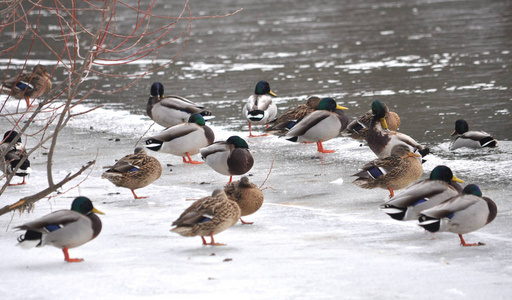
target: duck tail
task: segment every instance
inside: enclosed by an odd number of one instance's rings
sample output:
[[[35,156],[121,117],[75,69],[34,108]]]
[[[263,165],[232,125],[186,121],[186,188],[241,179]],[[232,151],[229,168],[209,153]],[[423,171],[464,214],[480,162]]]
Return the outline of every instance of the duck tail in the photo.
[[[184,236],[191,236],[193,235],[191,231],[192,231],[191,227],[187,226],[178,226],[176,227],[171,229],[170,231],[178,234]]]
[[[389,204],[384,204],[382,205],[381,205],[380,209],[387,214],[392,218],[399,221],[404,220],[405,215],[407,210],[407,208],[396,207],[396,206]]]
[[[489,136],[489,137],[484,138],[479,141],[482,148],[483,147],[497,147],[497,140],[496,140],[492,137]]]
[[[27,249],[35,247],[38,247],[42,245],[42,233],[34,231],[28,230],[26,232],[18,237],[18,242],[17,246]]]
[[[295,137],[287,138],[287,140],[293,142],[297,142],[298,141],[298,137],[296,135]]]
[[[440,227],[440,219],[436,218],[434,218],[421,214],[419,217],[419,223],[418,225],[422,227],[426,230],[431,232],[435,232],[439,231]]]

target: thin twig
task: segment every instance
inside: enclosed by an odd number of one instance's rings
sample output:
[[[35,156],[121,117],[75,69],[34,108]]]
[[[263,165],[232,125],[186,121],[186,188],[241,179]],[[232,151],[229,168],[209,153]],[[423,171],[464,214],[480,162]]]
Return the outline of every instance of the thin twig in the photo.
[[[273,189],[270,187],[266,187],[262,189],[263,185],[265,184],[269,177],[272,171],[274,162],[275,160],[275,151],[273,151],[273,157],[269,171],[265,179],[262,184],[261,184],[259,188],[261,192],[262,191],[268,188],[269,188]]]

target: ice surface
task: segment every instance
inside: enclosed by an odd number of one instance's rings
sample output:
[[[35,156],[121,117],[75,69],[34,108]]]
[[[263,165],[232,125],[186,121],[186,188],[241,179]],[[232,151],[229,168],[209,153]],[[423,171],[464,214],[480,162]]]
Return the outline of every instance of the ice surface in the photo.
[[[351,174],[374,156],[368,148],[357,141],[342,137],[324,143],[326,149],[337,149],[334,154],[318,155],[315,144],[295,144],[276,137],[247,138],[247,132],[232,131],[220,126],[213,126],[218,141],[236,134],[246,139],[255,158],[255,167],[249,172],[251,181],[259,185],[269,176],[264,185],[265,204],[257,213],[243,219],[256,222],[252,225],[237,224],[216,236],[216,241],[229,244],[224,247],[202,246],[200,237],[186,238],[170,232],[171,224],[190,203],[187,199],[197,199],[224,185],[228,178],[213,171],[206,165],[184,165],[179,157],[157,153],[152,154],[163,163],[163,176],[153,184],[136,192],[148,199],[134,200],[129,190],[116,187],[101,177],[102,167],[131,152],[140,135],[152,124],[147,118],[121,111],[100,109],[75,119],[59,139],[61,143],[54,166],[57,180],[92,159],[98,159],[94,169],[65,186],[57,197],[38,202],[33,213],[13,214],[0,217],[0,251],[2,276],[0,291],[3,299],[126,298],[156,298],[296,299],[400,299],[433,298],[508,299],[512,290],[512,225],[509,181],[511,166],[512,142],[500,142],[499,148],[481,153],[465,149],[449,152],[449,142],[436,145],[424,164],[425,176],[438,164],[448,164],[459,178],[480,185],[484,194],[497,202],[498,217],[489,225],[464,237],[469,242],[486,242],[483,247],[460,248],[458,237],[450,233],[429,234],[412,222],[393,221],[378,209],[389,193],[385,190],[364,190],[353,185]],[[24,250],[16,246],[16,239],[21,233],[12,228],[58,209],[68,209],[73,198],[79,195],[88,196],[97,208],[107,214],[100,216],[104,229],[95,240],[70,251],[71,256],[86,258],[82,263],[64,263],[62,251],[52,247]],[[33,172],[26,186],[11,187],[1,196],[2,206],[13,203],[23,196],[37,192],[46,185],[45,168],[46,156],[40,151],[31,156]],[[78,188],[70,189],[86,178]]]

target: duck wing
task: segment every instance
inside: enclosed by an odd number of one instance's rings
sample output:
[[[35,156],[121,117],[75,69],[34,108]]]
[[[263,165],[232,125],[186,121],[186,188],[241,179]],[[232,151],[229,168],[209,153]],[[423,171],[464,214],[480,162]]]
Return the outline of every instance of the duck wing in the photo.
[[[300,136],[304,134],[310,129],[331,115],[331,113],[327,111],[322,111],[318,110],[308,115],[299,122],[292,127],[285,136],[293,137],[296,136]]]
[[[185,124],[180,124],[167,129],[160,133],[149,138],[147,139],[150,140],[158,140],[163,142],[167,142],[187,135],[201,128],[200,127],[200,126],[196,124],[190,123],[183,123]]]
[[[40,232],[44,232],[53,231],[58,228],[54,226],[63,227],[71,223],[76,222],[80,219],[86,217],[82,214],[71,210],[59,210],[42,217],[33,221],[24,224],[20,226],[14,227],[15,229],[26,230],[30,230]]]
[[[163,99],[158,102],[163,106],[167,108],[183,111],[184,111],[191,114],[196,113],[200,113],[206,109],[204,106],[201,106],[185,98],[178,96],[171,96]]]

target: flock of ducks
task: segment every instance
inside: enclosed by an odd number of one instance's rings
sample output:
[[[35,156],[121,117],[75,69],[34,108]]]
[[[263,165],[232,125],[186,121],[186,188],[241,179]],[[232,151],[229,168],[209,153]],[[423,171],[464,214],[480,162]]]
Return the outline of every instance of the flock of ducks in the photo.
[[[334,150],[324,150],[322,142],[335,138],[343,132],[356,140],[364,140],[378,158],[365,164],[355,175],[354,184],[365,189],[382,188],[390,191],[389,199],[380,209],[394,219],[402,221],[417,220],[422,227],[431,232],[446,231],[458,234],[463,246],[483,245],[466,243],[461,235],[481,228],[496,218],[497,208],[493,201],[483,196],[478,186],[471,184],[462,189],[458,183],[464,182],[454,176],[449,167],[440,165],[433,169],[428,179],[418,181],[423,173],[423,157],[429,154],[429,150],[407,135],[396,131],[401,124],[399,116],[379,100],[373,101],[370,111],[350,123],[344,112],[347,108],[339,105],[331,98],[310,97],[305,104],[289,110],[277,118],[277,107],[272,98],[276,96],[267,81],[260,81],[242,109],[242,114],[249,124],[249,137],[262,136],[252,134],[252,125],[266,125],[266,134],[278,135],[292,142],[316,143],[318,152],[331,154]],[[257,211],[263,204],[263,192],[244,175],[239,181],[232,182],[233,176],[246,174],[253,166],[254,160],[246,141],[238,136],[231,136],[225,141],[215,141],[214,131],[204,121],[212,117],[212,113],[206,108],[179,96],[165,96],[163,84],[155,82],[152,86],[146,109],[148,116],[167,129],[144,140],[146,149],[182,157],[185,164],[203,164],[192,159],[191,155],[200,154],[204,162],[218,173],[229,176],[229,180],[224,189],[217,189],[209,196],[197,200],[174,221],[172,231],[184,236],[201,236],[204,245],[223,245],[214,241],[214,235],[234,225],[239,220],[244,224],[253,224],[240,219]],[[101,232],[101,221],[95,214],[100,212],[94,208],[90,200],[84,197],[78,197],[73,202],[70,210],[61,210],[15,228],[27,231],[17,239],[20,245],[27,246],[52,245],[63,250],[66,262],[76,262],[82,259],[69,258],[68,249],[79,246],[95,238]],[[117,186],[130,189],[135,199],[145,198],[136,195],[135,190],[149,185],[161,176],[162,168],[159,160],[148,155],[143,147],[137,147],[132,154],[124,156],[113,165],[107,167],[102,176]],[[51,83],[44,67],[37,65],[32,74],[24,74],[5,83],[3,91],[9,89],[10,95],[27,101],[27,108],[31,105],[29,96],[47,93]],[[0,149],[5,154],[1,162],[2,170],[6,176],[27,176],[30,164],[27,157],[21,165],[20,159],[26,154],[21,147],[21,139],[15,131],[8,131],[4,136]],[[497,147],[497,141],[487,133],[480,131],[469,131],[467,121],[457,119],[454,133],[456,137],[450,149],[469,147],[474,148]],[[405,189],[401,193],[395,195],[394,190]],[[212,239],[209,243],[205,239],[206,235]]]

